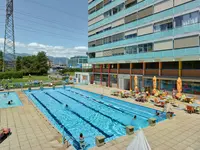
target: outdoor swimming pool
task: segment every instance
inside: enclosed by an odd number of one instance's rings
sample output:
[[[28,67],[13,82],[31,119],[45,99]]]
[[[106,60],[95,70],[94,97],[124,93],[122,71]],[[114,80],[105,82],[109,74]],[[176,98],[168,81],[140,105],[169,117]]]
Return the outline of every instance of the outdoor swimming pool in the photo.
[[[158,122],[166,119],[164,114],[159,117],[155,116],[156,110],[126,102],[105,96],[102,99],[101,95],[78,89],[69,87],[67,88],[56,88],[55,90],[51,89],[44,89],[42,92],[41,90],[25,91],[26,94],[33,102],[45,115],[49,120],[65,137],[69,137],[72,139],[71,143],[78,149],[79,143],[79,134],[83,133],[85,140],[89,145],[88,147],[92,147],[95,146],[95,137],[98,135],[104,135],[107,139],[104,141],[109,141],[121,136],[126,135],[125,126],[129,125],[133,125],[137,131],[138,128],[143,128],[148,126],[148,119],[152,117],[156,118]],[[132,120],[135,115],[137,116],[136,120]],[[68,108],[64,107],[67,103]]]
[[[20,100],[18,96],[15,92],[9,92],[9,95],[8,92],[0,92],[0,108],[7,108],[11,107],[22,106],[22,102]],[[13,100],[12,105],[8,105],[8,101],[9,101],[12,100],[12,102]]]

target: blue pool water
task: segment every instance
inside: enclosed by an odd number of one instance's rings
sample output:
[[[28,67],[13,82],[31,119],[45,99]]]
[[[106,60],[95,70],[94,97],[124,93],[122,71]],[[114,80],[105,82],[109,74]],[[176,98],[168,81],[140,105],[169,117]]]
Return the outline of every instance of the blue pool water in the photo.
[[[22,106],[22,102],[20,100],[18,96],[15,92],[9,92],[9,94],[6,92],[0,92],[0,108],[7,108],[11,107]],[[12,103],[12,105],[9,105],[7,104],[9,100],[10,101],[10,100],[14,101]]]
[[[71,142],[78,150],[79,146],[79,134],[83,133],[85,140],[89,145],[88,148],[95,146],[95,137],[98,135],[104,135],[106,138],[106,142],[114,139],[123,135],[126,135],[125,126],[129,125],[133,125],[136,129],[143,128],[148,126],[148,119],[153,117],[157,119],[157,122],[161,121],[166,119],[164,114],[159,117],[155,116],[156,110],[138,105],[126,102],[112,98],[93,93],[87,91],[69,87],[65,89],[61,88],[51,89],[44,89],[42,92],[41,90],[25,91],[26,94],[43,113],[49,120],[67,139],[72,138]],[[132,120],[135,115],[137,116],[136,120]],[[66,109],[65,105],[69,105]]]

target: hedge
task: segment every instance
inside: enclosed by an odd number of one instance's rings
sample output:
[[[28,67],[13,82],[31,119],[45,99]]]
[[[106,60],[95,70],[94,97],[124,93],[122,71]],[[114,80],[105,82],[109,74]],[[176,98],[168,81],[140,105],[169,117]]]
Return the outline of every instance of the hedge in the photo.
[[[23,73],[21,72],[0,72],[0,79],[5,79],[18,78],[23,78]]]

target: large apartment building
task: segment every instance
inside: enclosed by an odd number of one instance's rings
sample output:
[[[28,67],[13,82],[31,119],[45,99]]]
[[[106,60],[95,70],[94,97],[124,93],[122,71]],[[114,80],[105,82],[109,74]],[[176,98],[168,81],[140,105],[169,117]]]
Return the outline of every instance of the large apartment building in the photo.
[[[178,77],[181,77],[183,82],[183,92],[190,93],[200,94],[200,0],[88,0],[88,27],[89,40],[88,44],[89,48],[88,54],[89,58],[89,63],[93,64],[93,75],[91,81],[109,87],[117,87],[121,89],[129,90],[134,89],[134,76],[138,75],[138,83],[140,88],[144,87],[148,88],[152,88],[152,77],[156,76],[158,80],[157,85],[159,89],[165,89],[170,91],[174,88],[176,88],[176,81]]]

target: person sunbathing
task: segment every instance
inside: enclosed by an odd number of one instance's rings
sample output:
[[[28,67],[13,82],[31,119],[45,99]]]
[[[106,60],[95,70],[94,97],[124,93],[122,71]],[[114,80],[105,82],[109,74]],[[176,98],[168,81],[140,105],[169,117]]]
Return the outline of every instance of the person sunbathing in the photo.
[[[10,131],[10,128],[4,128],[0,130],[0,139],[4,137],[5,136],[9,135]]]

